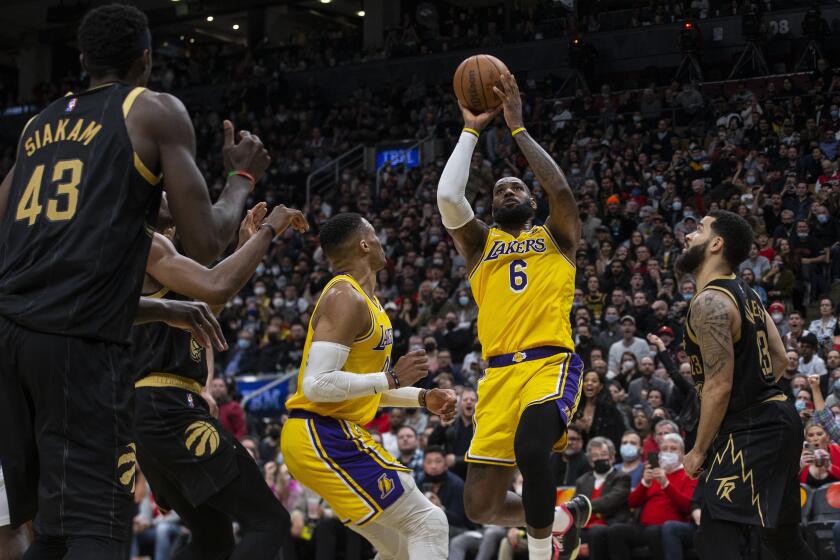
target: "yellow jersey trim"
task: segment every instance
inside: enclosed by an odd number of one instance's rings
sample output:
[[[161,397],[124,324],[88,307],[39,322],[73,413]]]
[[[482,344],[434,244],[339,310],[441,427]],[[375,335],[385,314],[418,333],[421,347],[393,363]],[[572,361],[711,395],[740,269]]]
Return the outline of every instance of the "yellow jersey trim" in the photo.
[[[149,170],[149,168],[143,163],[138,154],[134,151],[133,156],[133,161],[135,168],[138,172],[150,185],[155,186],[160,182],[162,176],[157,176]],[[127,118],[132,107],[137,98],[147,88],[141,87],[135,87],[129,93],[123,101],[122,109],[124,118]]]
[[[142,297],[155,298],[153,299],[161,298],[165,295],[170,291],[168,287],[164,287],[152,294],[144,296]]]
[[[379,455],[375,448],[365,445],[363,441],[353,435],[349,427],[349,423],[345,420],[337,419],[343,431],[349,440],[352,441],[360,452],[369,456],[378,464],[382,467],[390,470],[394,470],[406,472],[411,472],[411,470],[400,464],[391,463]]]
[[[488,227],[487,234],[480,255],[480,257],[478,261],[471,270],[468,275],[468,280],[472,278],[475,274],[481,265],[487,253],[488,244],[490,240],[493,227]]]
[[[142,87],[135,87],[126,97],[123,102],[122,109],[124,118],[128,117],[129,112],[137,98],[146,88]]]
[[[187,390],[195,393],[200,394],[202,390],[202,386],[195,380],[169,373],[152,373],[135,383],[135,388],[150,387],[163,388],[172,387]]]

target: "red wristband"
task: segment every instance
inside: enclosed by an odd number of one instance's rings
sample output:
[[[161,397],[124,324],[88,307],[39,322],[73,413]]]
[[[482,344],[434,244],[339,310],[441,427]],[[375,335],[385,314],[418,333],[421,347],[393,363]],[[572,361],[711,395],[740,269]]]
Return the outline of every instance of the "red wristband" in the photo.
[[[237,175],[242,177],[250,181],[253,187],[255,185],[256,181],[254,177],[249,173],[245,171],[241,170],[233,170],[228,174],[228,178],[233,177],[231,176]]]

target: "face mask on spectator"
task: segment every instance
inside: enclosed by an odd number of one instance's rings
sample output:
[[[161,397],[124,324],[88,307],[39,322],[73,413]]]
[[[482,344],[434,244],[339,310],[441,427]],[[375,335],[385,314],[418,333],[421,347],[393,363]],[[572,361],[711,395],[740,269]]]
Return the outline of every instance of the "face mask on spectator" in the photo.
[[[273,265],[271,271],[272,269],[272,274],[275,276],[279,276],[281,271],[281,267],[278,265]]]
[[[265,270],[265,267],[262,263],[258,265],[256,269],[256,273],[257,275],[261,275],[264,274]]]
[[[799,400],[797,400],[795,404],[795,409],[796,407],[797,412],[801,412],[805,410],[807,405],[806,405],[805,401]]]
[[[639,448],[632,444],[628,443],[626,444],[622,444],[620,448],[620,452],[623,462],[630,462],[636,460],[639,456]]]
[[[233,305],[236,306],[241,306],[243,303],[243,301],[241,297],[235,297],[233,300]]]
[[[469,298],[466,296],[460,296],[458,300],[458,301],[461,306],[465,306],[468,305],[469,301]]]
[[[835,423],[840,423],[840,414],[836,414],[834,415]]]
[[[605,474],[610,470],[611,466],[609,459],[601,459],[593,461],[593,470],[598,474]]]
[[[485,208],[481,206],[477,206],[475,209],[475,214],[479,216],[483,216],[485,213]]]
[[[274,308],[278,309],[283,306],[284,301],[282,298],[278,297],[272,300],[272,304]]]
[[[771,316],[775,324],[781,323],[784,319],[784,315],[781,313],[775,312],[777,313],[772,313]]]
[[[254,294],[258,296],[263,296],[265,293],[265,288],[261,286],[259,286],[254,288]]]
[[[679,201],[674,201],[672,204],[672,209],[675,211],[680,211],[682,208],[682,203]]]
[[[756,178],[753,176],[747,176],[746,179],[746,183],[751,185],[756,183]]]
[[[246,338],[239,338],[238,341],[238,347],[243,350],[249,348],[250,344],[250,340]]]
[[[431,245],[436,245],[438,244],[440,240],[439,236],[430,236],[429,241]]]
[[[659,452],[659,461],[660,465],[665,471],[669,471],[675,468],[679,465],[679,457],[677,453],[673,452]]]
[[[819,223],[824,224],[828,222],[829,220],[829,216],[824,214],[820,214],[816,216]]]
[[[797,235],[799,239],[805,239],[808,237],[808,233],[804,232],[797,232]]]
[[[607,380],[611,380],[617,377],[617,374],[613,371],[609,370],[608,372],[607,370],[606,376]]]
[[[642,121],[642,117],[638,115],[634,115],[633,118],[634,123],[639,123]]]
[[[840,114],[840,112],[837,111],[839,110],[833,110],[829,112],[831,113],[830,114],[833,119],[837,119]]]
[[[259,314],[258,313],[257,309],[253,308],[252,309],[248,309],[247,314],[249,317],[253,318],[257,316]]]
[[[627,360],[622,363],[622,370],[625,372],[632,370],[634,368],[635,364],[632,360]]]
[[[445,477],[445,472],[440,474],[435,475],[431,475],[427,473],[424,473],[424,477],[423,482],[432,483],[434,484],[443,482],[446,476]]]
[[[608,315],[605,315],[605,321],[609,324],[613,324],[617,322],[619,318],[617,315],[610,314],[606,314]]]
[[[451,331],[454,330],[457,325],[456,322],[452,321],[448,322],[446,324],[447,329]]]
[[[710,169],[711,165],[708,163],[703,163],[702,165],[702,169],[705,171],[707,171]]]
[[[693,293],[683,293],[682,296],[685,301],[690,301],[694,295]]]

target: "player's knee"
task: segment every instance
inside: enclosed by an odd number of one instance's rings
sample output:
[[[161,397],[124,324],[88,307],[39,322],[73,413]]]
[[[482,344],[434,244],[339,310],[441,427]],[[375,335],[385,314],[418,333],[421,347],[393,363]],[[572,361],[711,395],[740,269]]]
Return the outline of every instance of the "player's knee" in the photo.
[[[448,521],[444,512],[439,507],[432,507],[426,513],[415,528],[409,534],[411,539],[416,539],[421,542],[429,543],[448,551],[449,533],[449,528]]]
[[[475,523],[482,524],[491,524],[495,518],[496,500],[492,493],[484,491],[477,491],[468,485],[465,489],[464,498],[465,512],[468,518]]]
[[[536,438],[524,437],[516,437],[514,444],[514,451],[517,463],[521,472],[527,477],[527,472],[535,468],[544,469],[548,463],[551,450],[551,445]]]

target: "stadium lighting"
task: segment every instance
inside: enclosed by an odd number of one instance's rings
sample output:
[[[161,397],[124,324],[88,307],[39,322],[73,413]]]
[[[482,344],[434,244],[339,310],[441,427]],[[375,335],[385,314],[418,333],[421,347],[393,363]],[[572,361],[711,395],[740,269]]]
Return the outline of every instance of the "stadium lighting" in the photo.
[[[190,44],[194,44],[195,43],[195,39],[194,38],[190,38],[189,40]]]
[[[364,17],[365,15],[365,11],[363,10],[361,10],[357,12],[356,15],[360,17]]]
[[[234,24],[232,27],[233,30],[239,30],[240,28],[239,24]]]
[[[319,1],[323,4],[327,4],[331,3],[332,0],[321,0]]]
[[[182,42],[185,38],[185,36],[184,35],[180,35],[180,39]]]
[[[214,17],[212,16],[207,16],[206,21],[208,22],[212,22],[214,21]]]

